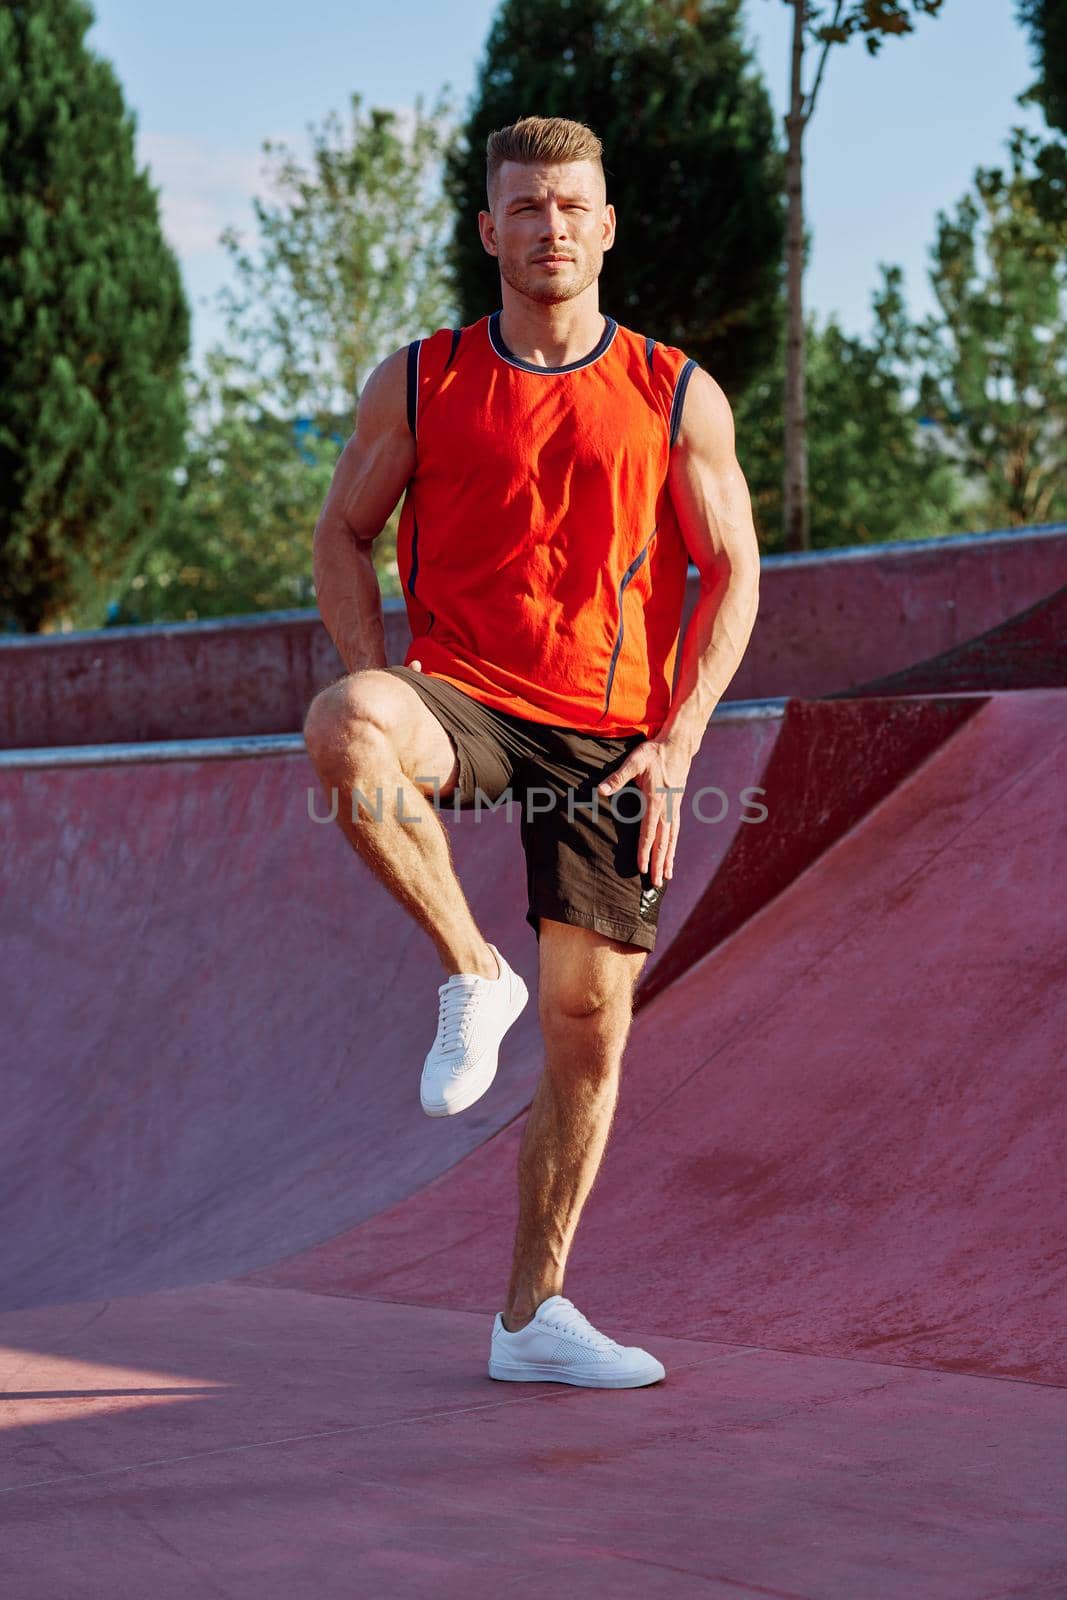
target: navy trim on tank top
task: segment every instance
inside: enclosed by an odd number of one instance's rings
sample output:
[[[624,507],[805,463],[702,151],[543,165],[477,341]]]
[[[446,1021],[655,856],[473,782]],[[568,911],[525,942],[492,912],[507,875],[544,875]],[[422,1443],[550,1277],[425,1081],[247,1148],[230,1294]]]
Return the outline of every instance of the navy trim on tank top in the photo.
[[[569,373],[591,364],[597,360],[607,351],[614,339],[618,326],[615,320],[605,314],[605,327],[600,339],[592,351],[580,360],[560,366],[543,366],[523,360],[513,353],[505,344],[499,330],[501,311],[496,311],[488,317],[488,329],[490,342],[495,352],[508,363],[524,371],[532,373],[549,375]]]
[[[409,344],[407,355],[407,421],[412,436],[416,437],[418,372],[419,352],[421,341],[417,340]]]
[[[682,418],[682,413],[686,391],[693,371],[697,365],[695,359],[689,358],[682,368],[677,381],[672,403],[670,419],[670,447],[674,446],[679,435]]]

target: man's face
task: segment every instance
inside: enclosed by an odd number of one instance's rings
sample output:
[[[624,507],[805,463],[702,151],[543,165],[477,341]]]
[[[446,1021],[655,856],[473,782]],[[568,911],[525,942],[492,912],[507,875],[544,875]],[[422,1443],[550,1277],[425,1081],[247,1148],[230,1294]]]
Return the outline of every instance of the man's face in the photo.
[[[600,274],[605,250],[611,247],[615,232],[614,208],[606,204],[603,180],[599,168],[588,160],[533,167],[506,161],[499,170],[490,211],[479,212],[479,226],[484,248],[498,258],[503,279],[520,294],[540,303],[559,303],[579,296]]]

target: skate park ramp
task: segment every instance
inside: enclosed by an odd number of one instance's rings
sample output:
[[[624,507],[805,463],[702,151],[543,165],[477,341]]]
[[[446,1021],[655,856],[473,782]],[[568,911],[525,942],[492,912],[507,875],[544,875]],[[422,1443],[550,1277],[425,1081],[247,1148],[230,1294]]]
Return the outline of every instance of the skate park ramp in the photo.
[[[994,696],[883,803],[730,937],[638,1013],[613,1138],[572,1257],[577,1286],[602,1317],[624,1302],[643,1328],[800,1350],[1067,1384],[1065,1209],[1054,1201],[1067,1155],[1067,1098],[1062,1069],[1067,1027],[1067,910],[1048,856],[1067,787],[1067,703],[1061,693]],[[490,1309],[509,1256],[497,1219],[508,1207],[520,1127],[512,1124],[448,1174],[351,1233],[246,1280],[367,1295],[375,1288],[402,1302]]]
[[[491,1092],[463,1119],[422,1119],[415,1096],[440,976],[418,955],[417,933],[306,809],[310,770],[300,753],[19,765],[0,771],[3,863],[4,1233],[0,1258],[0,1560],[13,1595],[514,1595],[788,1597],[792,1600],[982,1600],[1067,1593],[1064,1313],[1067,976],[1062,810],[1067,774],[1067,691],[1055,688],[950,689],[736,708],[713,720],[690,786],[763,790],[767,824],[683,822],[677,871],[635,1010],[615,1128],[572,1255],[566,1293],[613,1336],[652,1347],[669,1369],[663,1385],[614,1394],[550,1385],[496,1385],[485,1376],[489,1324],[508,1272],[521,1118],[540,1070],[539,1032],[528,1008]],[[448,824],[464,889],[486,933],[535,978],[517,837],[501,817]]]
[[[1067,687],[1067,655],[1062,644],[1067,635],[1067,585],[971,640],[899,672],[879,677],[859,687],[827,695],[824,699],[851,698],[873,694],[914,694],[953,691],[986,691],[1003,688]]]
[[[509,1069],[467,1116],[430,1122],[418,1107],[418,1078],[437,1022],[437,988],[445,976],[423,934],[348,850],[304,753],[153,761],[138,747],[103,765],[0,767],[0,827],[18,845],[0,861],[3,938],[0,996],[7,1048],[2,1156],[5,1226],[0,1235],[0,1309],[189,1284],[261,1264],[338,1232],[425,1184],[526,1108],[540,1069],[540,1033],[532,1004],[509,1036]],[[700,759],[699,780],[714,789],[705,814],[722,818],[690,831],[676,886],[664,898],[660,935],[667,946],[737,833],[746,789],[758,785],[781,726],[782,707],[770,705],[727,714]],[[515,810],[444,818],[463,888],[487,937],[500,945],[535,993],[537,945],[525,917],[525,876]]]

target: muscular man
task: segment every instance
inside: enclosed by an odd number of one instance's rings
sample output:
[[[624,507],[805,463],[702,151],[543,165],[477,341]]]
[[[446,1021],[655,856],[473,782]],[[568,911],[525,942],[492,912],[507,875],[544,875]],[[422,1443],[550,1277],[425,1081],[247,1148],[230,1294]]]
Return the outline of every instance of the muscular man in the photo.
[[[314,569],[320,612],[348,671],[311,702],[303,734],[318,777],[338,798],[338,822],[355,851],[430,936],[445,969],[436,1039],[422,1069],[422,1108],[434,1117],[463,1111],[490,1087],[502,1038],[528,1000],[522,980],[479,930],[456,877],[437,802],[476,812],[501,800],[520,805],[531,925],[539,946],[538,1000],[546,1063],[525,1126],[519,1161],[519,1215],[510,1283],[491,1335],[489,1371],[494,1378],[633,1388],[664,1377],[659,1360],[600,1334],[562,1293],[567,1254],[608,1140],[637,978],[654,944],[660,900],[673,871],[686,778],[711,713],[739,665],[757,613],[759,556],[746,482],[735,457],[732,411],[717,382],[680,351],[622,327],[598,309],[598,274],[616,233],[596,135],[579,122],[528,117],[491,135],[487,149],[488,208],[478,218],[483,247],[500,262],[501,309],[460,330],[442,329],[387,358],[368,380],[315,534]],[[403,665],[389,667],[371,546],[403,492],[397,556],[413,638]],[[688,560],[701,580],[672,692]]]

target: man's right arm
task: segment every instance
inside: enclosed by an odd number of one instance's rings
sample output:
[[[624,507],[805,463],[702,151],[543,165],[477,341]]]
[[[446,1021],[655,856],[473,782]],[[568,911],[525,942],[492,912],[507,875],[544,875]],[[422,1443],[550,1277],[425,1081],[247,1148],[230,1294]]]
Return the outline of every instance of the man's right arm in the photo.
[[[405,348],[386,359],[368,378],[358,405],[356,430],[341,453],[313,538],[313,578],[320,614],[348,672],[387,665],[380,587],[370,550],[401,496],[415,468],[415,443],[407,423],[407,353]]]

